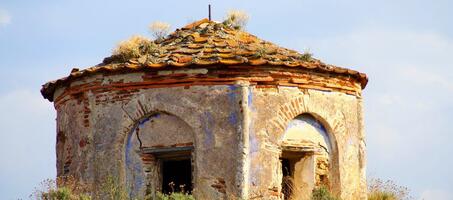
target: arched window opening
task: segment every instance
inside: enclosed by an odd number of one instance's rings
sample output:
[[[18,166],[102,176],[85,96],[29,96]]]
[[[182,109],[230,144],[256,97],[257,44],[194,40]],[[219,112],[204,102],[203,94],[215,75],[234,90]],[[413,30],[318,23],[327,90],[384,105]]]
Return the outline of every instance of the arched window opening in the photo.
[[[326,130],[322,124],[312,116],[307,114],[302,114],[290,121],[285,131],[282,141],[281,147],[282,151],[280,159],[281,163],[281,175],[282,179],[281,192],[284,200],[297,199],[309,199],[312,191],[315,187],[324,186],[329,187],[329,171],[330,155],[332,147]]]
[[[191,127],[179,118],[173,115],[162,113],[157,113],[141,121],[129,136],[126,146],[126,183],[129,189],[129,196],[132,198],[141,198],[145,196],[156,197],[157,193],[169,193],[176,192],[191,193],[193,189],[193,180],[194,140],[194,135]]]

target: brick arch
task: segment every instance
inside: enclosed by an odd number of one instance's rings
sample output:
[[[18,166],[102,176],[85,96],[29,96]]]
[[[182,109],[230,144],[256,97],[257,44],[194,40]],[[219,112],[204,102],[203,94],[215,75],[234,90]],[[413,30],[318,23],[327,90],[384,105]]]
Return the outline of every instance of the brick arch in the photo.
[[[124,118],[126,118],[125,125],[117,138],[117,143],[125,147],[127,137],[130,133],[134,131],[139,122],[155,114],[159,113],[163,113],[175,116],[179,118],[187,124],[196,133],[200,131],[198,127],[201,126],[200,122],[192,119],[188,116],[177,114],[178,113],[183,113],[184,111],[192,113],[197,113],[197,109],[193,108],[187,109],[189,108],[179,106],[174,104],[170,105],[165,103],[160,103],[156,104],[150,102],[153,100],[136,100],[122,106]],[[199,144],[196,136],[194,139],[194,145]]]
[[[279,107],[274,117],[270,119],[269,127],[267,128],[273,129],[278,133],[277,138],[278,139],[277,144],[280,148],[283,137],[283,135],[289,122],[301,114],[310,114],[324,126],[327,131],[332,148],[331,167],[331,174],[332,178],[330,183],[334,194],[338,195],[341,193],[340,166],[340,160],[341,160],[339,152],[342,152],[342,147],[338,145],[339,136],[346,134],[345,116],[342,112],[334,110],[330,110],[324,107],[315,101],[311,101],[309,94],[303,94],[303,95],[293,98]]]
[[[329,137],[332,141],[332,149],[340,150],[337,144],[338,135],[342,135],[346,133],[345,122],[343,113],[326,109],[324,107],[320,107],[317,103],[310,100],[309,96],[306,94],[292,99],[279,107],[275,116],[271,118],[269,124],[272,128],[276,128],[280,134],[278,138],[282,138],[283,134],[286,129],[288,123],[292,120],[298,116],[302,114],[310,114],[324,126],[328,132]],[[281,140],[279,140],[279,145],[280,145]]]
[[[128,189],[130,197],[137,198],[142,198],[144,193],[149,189],[150,189],[151,194],[155,194],[157,188],[160,188],[159,184],[156,180],[160,173],[155,171],[158,167],[153,156],[149,154],[144,155],[135,151],[141,149],[142,144],[146,147],[156,147],[159,145],[187,145],[194,146],[195,134],[191,126],[179,117],[175,115],[160,111],[158,112],[154,112],[138,122],[134,130],[131,131],[128,135],[126,143],[126,148],[124,149],[126,176],[126,186]],[[146,128],[148,123],[152,123],[155,125],[162,123],[167,124],[163,126],[161,125]],[[139,135],[139,126],[143,125],[144,130],[152,131],[150,132],[142,132]],[[195,150],[192,154],[194,160],[197,154]],[[171,129],[177,127],[179,129]],[[183,138],[178,139],[178,136]],[[149,171],[145,172],[147,168]]]
[[[123,115],[124,120],[123,121],[123,127],[116,138],[115,146],[116,144],[120,147],[115,149],[121,149],[122,152],[118,152],[121,154],[122,166],[126,165],[126,150],[128,142],[131,136],[139,125],[140,123],[153,116],[160,113],[174,116],[178,118],[190,127],[193,133],[193,145],[195,148],[193,156],[196,160],[196,149],[198,145],[199,138],[198,138],[196,133],[200,132],[199,128],[196,128],[201,126],[199,121],[192,120],[186,115],[176,113],[189,113],[195,114],[197,109],[185,108],[177,105],[164,103],[153,103],[152,99],[137,99],[122,105]],[[120,183],[126,183],[127,166],[120,171],[119,178]],[[196,163],[193,172],[196,173]],[[193,184],[196,184],[195,179]]]

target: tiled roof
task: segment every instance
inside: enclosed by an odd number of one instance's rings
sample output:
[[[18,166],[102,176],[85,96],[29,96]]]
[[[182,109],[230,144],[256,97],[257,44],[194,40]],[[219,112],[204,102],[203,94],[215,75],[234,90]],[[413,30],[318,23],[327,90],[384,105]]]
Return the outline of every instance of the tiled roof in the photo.
[[[320,60],[308,57],[296,51],[280,47],[272,43],[260,39],[255,36],[245,32],[231,28],[223,24],[206,19],[202,19],[175,31],[165,38],[155,41],[155,47],[157,51],[124,61],[125,60],[118,59],[118,55],[113,55],[104,59],[102,64],[79,71],[74,69],[69,76],[55,81],[50,82],[44,85],[41,91],[44,96],[51,97],[57,85],[67,82],[75,78],[94,73],[129,70],[137,70],[147,68],[160,69],[158,68],[180,67],[215,66],[224,65],[276,66],[311,69],[320,72],[347,75],[356,78],[361,84],[363,89],[366,85],[368,80],[366,74],[352,70],[322,63]]]

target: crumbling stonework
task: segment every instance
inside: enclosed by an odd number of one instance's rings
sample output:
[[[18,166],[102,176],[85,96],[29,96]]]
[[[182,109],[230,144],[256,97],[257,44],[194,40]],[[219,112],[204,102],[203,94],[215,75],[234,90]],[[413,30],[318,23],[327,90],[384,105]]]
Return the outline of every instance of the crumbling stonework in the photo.
[[[366,199],[366,181],[365,177],[366,157],[363,124],[361,92],[366,83],[366,76],[354,71],[341,69],[328,71],[314,67],[293,67],[276,65],[222,64],[215,64],[208,66],[197,65],[181,68],[176,66],[147,68],[133,62],[122,65],[113,64],[80,72],[76,70],[70,77],[46,84],[42,91],[44,96],[55,103],[57,114],[57,176],[74,176],[81,182],[92,185],[91,191],[100,190],[99,184],[108,177],[114,177],[127,190],[130,197],[142,198],[146,195],[154,196],[158,192],[165,191],[170,176],[165,172],[176,166],[171,162],[188,161],[189,173],[180,175],[189,179],[181,189],[192,192],[197,199],[283,199],[290,197],[308,197],[314,187],[325,186],[343,199]],[[287,178],[293,187],[289,193],[284,183]]]

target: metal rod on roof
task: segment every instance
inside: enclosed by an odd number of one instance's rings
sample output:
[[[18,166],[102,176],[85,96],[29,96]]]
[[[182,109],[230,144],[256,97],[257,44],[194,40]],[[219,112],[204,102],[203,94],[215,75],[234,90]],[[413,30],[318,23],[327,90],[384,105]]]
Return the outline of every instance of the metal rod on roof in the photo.
[[[211,20],[211,6],[212,5],[208,4],[208,18],[210,22]]]

